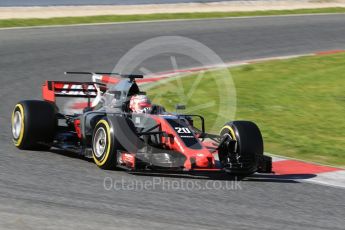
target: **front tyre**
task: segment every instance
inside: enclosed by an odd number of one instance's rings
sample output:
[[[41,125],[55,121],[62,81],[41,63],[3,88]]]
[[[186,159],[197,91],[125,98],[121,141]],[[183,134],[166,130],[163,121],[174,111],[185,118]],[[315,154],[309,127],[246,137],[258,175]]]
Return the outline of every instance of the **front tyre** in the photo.
[[[263,155],[264,148],[263,145],[263,139],[260,131],[258,127],[255,123],[248,121],[233,121],[225,124],[221,130],[220,134],[223,138],[227,137],[227,138],[232,140],[235,144],[233,148],[220,148],[221,151],[219,152],[222,163],[229,172],[233,174],[245,175],[249,175],[254,173],[258,170],[258,166],[259,160]]]

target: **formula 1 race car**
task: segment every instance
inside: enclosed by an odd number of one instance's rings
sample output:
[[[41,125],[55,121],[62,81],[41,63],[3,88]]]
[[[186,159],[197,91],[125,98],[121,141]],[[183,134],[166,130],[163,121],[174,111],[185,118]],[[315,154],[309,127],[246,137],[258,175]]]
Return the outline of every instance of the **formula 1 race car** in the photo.
[[[153,170],[190,172],[199,171],[223,171],[231,174],[242,175],[248,175],[258,172],[271,173],[272,161],[271,157],[263,155],[263,140],[259,128],[251,121],[234,121],[226,123],[220,130],[219,134],[206,133],[204,119],[201,115],[173,113],[166,112],[163,106],[151,104],[145,95],[139,88],[137,82],[144,80],[142,75],[124,75],[108,73],[70,72],[66,74],[91,74],[92,82],[51,81],[46,81],[42,87],[44,100],[25,100],[16,104],[12,114],[12,132],[14,145],[20,149],[39,150],[47,150],[53,147],[75,153],[93,159],[97,166],[103,169],[121,168],[132,171]],[[60,113],[56,101],[56,97],[75,97],[88,99],[86,106],[80,114],[66,114]],[[176,109],[184,109],[184,105],[177,105]],[[197,122],[202,127],[195,127]]]

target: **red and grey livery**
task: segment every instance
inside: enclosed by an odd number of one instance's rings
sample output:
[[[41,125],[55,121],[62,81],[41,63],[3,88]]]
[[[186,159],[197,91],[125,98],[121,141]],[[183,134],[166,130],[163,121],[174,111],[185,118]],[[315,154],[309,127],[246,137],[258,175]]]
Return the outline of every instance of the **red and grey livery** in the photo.
[[[122,75],[110,73],[98,73],[74,72],[68,74],[92,74],[92,82],[76,82],[46,81],[42,87],[44,101],[28,100],[17,103],[12,113],[12,131],[14,145],[21,149],[48,149],[52,147],[61,149],[88,157],[93,159],[97,166],[103,169],[120,168],[133,171],[139,171],[146,170],[182,172],[207,171],[222,171],[232,174],[250,175],[256,172],[271,172],[272,162],[270,157],[263,155],[263,140],[259,128],[251,121],[234,121],[226,123],[217,134],[206,133],[204,119],[201,115],[172,113],[166,112],[164,106],[154,105],[145,113],[133,113],[129,107],[129,98],[135,95],[146,94],[137,87],[136,79],[145,80],[142,75]],[[88,104],[81,114],[61,114],[55,102],[56,97],[73,97],[88,98]],[[196,123],[201,124],[200,127],[194,127]],[[185,106],[177,106],[178,110]],[[195,123],[196,119],[201,120]]]

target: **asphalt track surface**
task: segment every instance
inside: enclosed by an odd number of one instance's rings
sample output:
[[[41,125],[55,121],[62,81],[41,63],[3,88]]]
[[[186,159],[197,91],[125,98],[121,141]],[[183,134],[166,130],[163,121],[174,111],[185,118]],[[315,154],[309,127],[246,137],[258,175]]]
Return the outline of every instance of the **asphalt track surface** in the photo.
[[[12,107],[21,99],[40,98],[40,86],[44,79],[64,79],[62,72],[68,70],[96,70],[109,71],[123,54],[135,45],[149,38],[164,35],[179,35],[198,40],[212,49],[226,61],[310,52],[320,50],[345,49],[345,16],[341,15],[323,16],[273,17],[249,19],[234,19],[147,23],[53,28],[0,30],[0,126],[0,229],[190,229],[344,229],[344,190],[336,188],[306,183],[296,183],[293,178],[311,177],[314,175],[268,176],[254,176],[240,182],[240,189],[213,189],[199,190],[167,189],[158,184],[154,189],[140,190],[140,183],[153,181],[153,177],[147,176],[131,175],[125,172],[107,171],[100,170],[91,162],[60,151],[44,152],[18,151],[12,144],[10,137],[10,119]],[[108,189],[103,187],[105,177],[130,185],[138,180],[137,191]],[[206,179],[183,179],[189,182],[205,186],[212,181],[224,186],[229,182],[227,177]],[[154,70],[162,70],[171,69],[170,63],[159,58],[151,60],[146,66]],[[181,177],[158,177],[154,180],[160,180],[181,182]],[[195,64],[186,62],[186,66]]]

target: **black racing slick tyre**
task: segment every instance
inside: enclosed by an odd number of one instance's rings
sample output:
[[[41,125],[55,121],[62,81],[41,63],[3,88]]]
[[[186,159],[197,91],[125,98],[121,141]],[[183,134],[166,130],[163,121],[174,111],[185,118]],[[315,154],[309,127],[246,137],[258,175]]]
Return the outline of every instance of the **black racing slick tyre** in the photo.
[[[20,149],[27,150],[47,150],[49,149],[54,137],[57,125],[56,110],[54,105],[48,102],[36,100],[26,100],[18,103],[15,105],[12,115],[12,139],[15,146]]]
[[[92,137],[92,147],[93,159],[97,166],[103,169],[114,169],[118,166],[117,163],[118,152],[123,151],[132,153],[136,153],[138,150],[138,146],[140,146],[139,140],[134,125],[128,118],[116,115],[114,116],[109,115],[109,116],[103,118],[98,121],[94,129]]]
[[[225,124],[221,130],[220,135],[222,136],[226,135],[230,135],[232,140],[236,141],[235,155],[236,153],[240,164],[240,167],[229,168],[229,172],[233,174],[244,175],[249,175],[255,173],[258,169],[258,164],[259,160],[263,155],[264,148],[262,135],[258,127],[255,123],[248,121],[234,121]]]
[[[118,143],[114,136],[114,131],[111,124],[107,118],[101,118],[96,125],[92,137],[92,152],[94,161],[99,168],[106,169],[115,169],[117,160],[116,153],[119,147]]]

